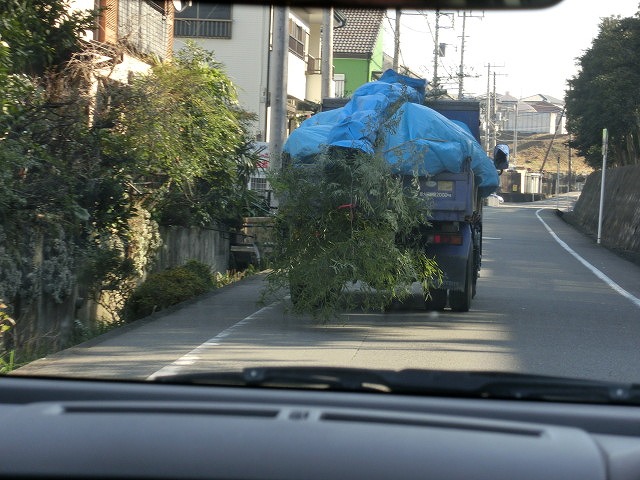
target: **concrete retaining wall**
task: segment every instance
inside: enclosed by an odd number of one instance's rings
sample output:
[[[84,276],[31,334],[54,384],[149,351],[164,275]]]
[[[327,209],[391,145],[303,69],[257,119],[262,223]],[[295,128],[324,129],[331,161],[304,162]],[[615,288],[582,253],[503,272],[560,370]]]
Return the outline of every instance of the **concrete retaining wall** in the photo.
[[[602,233],[602,244],[620,251],[636,259],[640,259],[640,165],[635,165],[606,170]],[[566,215],[568,221],[580,227],[588,233],[597,236],[601,177],[601,171],[596,171],[589,176],[580,197],[571,213]]]
[[[208,228],[161,227],[162,246],[156,257],[153,270],[158,271],[181,265],[190,260],[196,260],[212,267],[212,271],[224,273],[229,269],[230,243],[230,236],[227,228],[223,226]]]

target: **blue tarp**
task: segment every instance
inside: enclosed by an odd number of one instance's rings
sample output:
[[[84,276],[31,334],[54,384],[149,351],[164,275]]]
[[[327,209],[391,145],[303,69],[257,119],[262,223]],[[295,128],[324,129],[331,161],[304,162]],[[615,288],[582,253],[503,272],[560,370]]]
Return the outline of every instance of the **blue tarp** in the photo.
[[[393,173],[404,174],[435,175],[443,171],[460,172],[467,158],[471,158],[471,164],[481,195],[486,196],[496,190],[499,184],[498,176],[493,162],[484,152],[464,123],[449,120],[435,111],[421,104],[424,95],[425,81],[402,76],[388,69],[378,81],[367,83],[356,90],[351,99],[344,107],[317,114],[303,122],[289,137],[283,150],[297,162],[313,162],[314,157],[323,153],[330,147],[354,148],[369,154],[381,154],[392,167]]]

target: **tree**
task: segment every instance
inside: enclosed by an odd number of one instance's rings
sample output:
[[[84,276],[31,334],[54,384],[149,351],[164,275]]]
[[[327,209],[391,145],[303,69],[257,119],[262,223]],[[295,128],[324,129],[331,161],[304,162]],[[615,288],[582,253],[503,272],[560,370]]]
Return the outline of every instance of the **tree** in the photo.
[[[92,28],[93,12],[71,13],[66,1],[10,0],[0,6],[1,45],[0,52],[0,295],[16,322],[14,346],[40,348],[39,343],[45,335],[49,345],[62,346],[73,325],[68,299],[73,297],[79,265],[93,245],[95,219],[104,207],[86,202],[95,178],[110,177],[100,163],[95,161],[96,143],[86,115],[87,107],[86,85],[70,65],[72,58],[86,47],[80,38],[85,29]],[[37,311],[45,309],[47,304],[61,315],[38,319]]]
[[[80,38],[93,14],[69,14],[65,0],[9,0],[0,6],[0,236],[0,298],[15,321],[16,346],[24,350],[58,348],[66,344],[74,327],[76,302],[104,289],[123,289],[145,268],[158,238],[157,225],[150,217],[164,220],[171,212],[184,225],[205,224],[212,219],[239,218],[247,201],[246,182],[257,161],[249,152],[250,139],[246,125],[251,116],[238,107],[232,83],[208,53],[191,49],[170,63],[156,65],[148,75],[140,76],[129,87],[100,77],[102,101],[96,101],[89,83],[98,77],[90,46]],[[56,312],[44,318],[38,316],[41,311]]]
[[[598,36],[594,39],[592,45],[578,60],[581,72],[569,81],[569,90],[566,95],[567,117],[567,128],[573,136],[572,144],[593,168],[599,168],[601,161],[602,129],[608,128],[611,166],[617,166],[637,163],[640,150],[640,91],[637,87],[640,83],[640,16],[626,18],[613,17],[602,19]]]
[[[144,202],[162,223],[186,225],[205,225],[214,220],[235,221],[246,212],[245,205],[249,202],[247,185],[249,174],[255,170],[258,157],[251,153],[248,123],[254,116],[238,107],[235,89],[232,82],[211,54],[192,44],[177,54],[173,60],[154,66],[149,73],[135,78],[129,90],[120,89],[117,105],[108,115],[112,121],[106,134],[104,153],[114,165],[119,164],[129,172],[133,184]]]
[[[49,69],[60,67],[82,48],[78,41],[85,31],[93,29],[97,11],[72,11],[68,0],[4,0],[0,4],[0,29],[3,39],[12,50],[11,73],[18,73],[30,75],[41,75]]]

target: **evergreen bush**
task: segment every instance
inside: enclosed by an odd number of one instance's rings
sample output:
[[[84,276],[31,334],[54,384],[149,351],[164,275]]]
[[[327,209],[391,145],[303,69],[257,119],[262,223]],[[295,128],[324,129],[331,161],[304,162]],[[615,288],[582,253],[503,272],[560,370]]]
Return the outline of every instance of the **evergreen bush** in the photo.
[[[136,288],[126,303],[124,311],[124,319],[129,322],[139,319],[203,293],[214,287],[210,269],[207,265],[193,260],[184,265],[149,275],[143,283]]]

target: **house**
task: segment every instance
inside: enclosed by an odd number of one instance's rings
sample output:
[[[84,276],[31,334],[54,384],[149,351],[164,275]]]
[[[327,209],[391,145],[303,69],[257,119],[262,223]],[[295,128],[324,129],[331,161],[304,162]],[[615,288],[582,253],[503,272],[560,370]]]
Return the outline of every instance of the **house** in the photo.
[[[334,57],[334,76],[336,96],[341,97],[348,97],[360,86],[379,77],[384,70],[383,31],[384,10],[340,9],[346,20],[346,25],[342,28],[335,30],[333,51]]]
[[[558,134],[566,134],[565,123],[566,119],[563,114],[564,102],[552,96],[538,94],[520,99],[516,99],[508,93],[504,95],[497,95],[496,106],[497,118],[501,123],[503,131],[512,131],[517,130],[518,134],[554,134],[558,128]]]
[[[195,2],[190,6],[176,14],[174,24],[174,52],[183,48],[191,40],[206,50],[214,52],[215,57],[236,86],[241,106],[248,111],[256,114],[255,135],[257,140],[267,140],[267,132],[269,77],[268,73],[270,46],[271,7],[263,5],[222,4],[203,2]],[[302,35],[302,41],[307,40]]]
[[[183,48],[189,41],[193,41],[206,50],[212,51],[237,88],[240,104],[244,109],[257,115],[254,128],[256,141],[268,141],[268,130],[270,109],[268,104],[270,91],[269,78],[269,64],[271,51],[270,38],[272,26],[272,7],[265,5],[233,4],[219,4],[204,2],[193,2],[191,6],[176,14],[174,33],[174,51]],[[300,121],[316,111],[320,103],[321,79],[320,72],[322,9],[291,7],[289,11],[288,33],[289,37],[287,60],[287,79],[288,131],[296,128]],[[334,17],[340,25],[343,19],[335,12]]]
[[[68,4],[71,10],[91,10],[96,8],[101,10],[94,30],[85,32],[84,39],[87,43],[87,54],[91,55],[95,69],[93,79],[88,88],[95,101],[90,113],[90,119],[98,105],[99,92],[111,85],[126,84],[133,74],[143,73],[148,71],[154,61],[170,58],[173,52],[173,20],[175,8],[173,0],[73,0]]]
[[[522,102],[532,107],[537,114],[532,116],[537,119],[537,124],[533,124],[530,128],[539,130],[535,133],[548,133],[553,134],[558,128],[558,134],[566,134],[567,132],[565,127],[566,121],[564,114],[564,101],[548,95],[537,94],[532,96],[520,99]],[[524,119],[526,129],[526,119]]]
[[[173,0],[72,0],[69,7],[73,10],[88,10],[96,8],[101,10],[95,30],[86,32],[85,39],[102,57],[95,61],[111,62],[110,77],[126,81],[130,72],[146,71],[154,59],[162,60],[171,57],[173,50],[173,19],[175,7]]]
[[[273,24],[273,8],[267,5],[233,4],[219,4],[193,1],[190,7],[176,13],[174,25],[174,51],[178,51],[191,41],[208,51],[212,51],[236,87],[241,107],[257,116],[253,126],[256,148],[264,158],[260,170],[250,178],[249,187],[268,196],[270,188],[266,180],[266,171],[269,167],[268,148],[271,109],[269,105],[271,89],[269,72],[271,52],[271,36]],[[321,30],[324,10],[316,8],[302,8],[290,7],[288,20],[287,85],[287,133],[296,128],[306,117],[318,111],[321,101]],[[334,12],[334,30],[345,24],[339,12]]]

